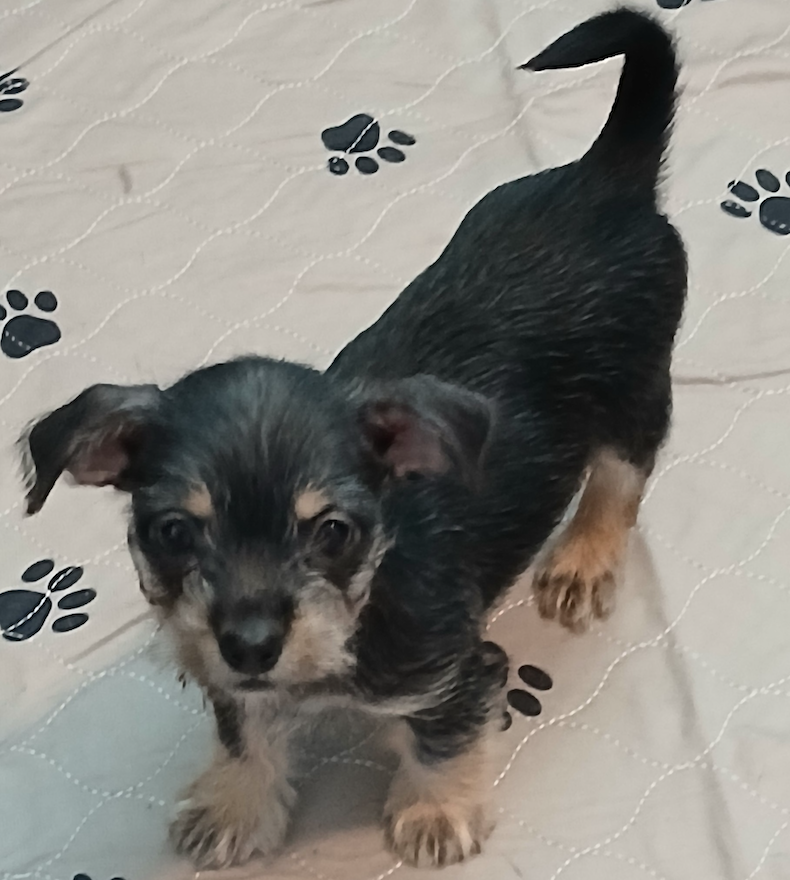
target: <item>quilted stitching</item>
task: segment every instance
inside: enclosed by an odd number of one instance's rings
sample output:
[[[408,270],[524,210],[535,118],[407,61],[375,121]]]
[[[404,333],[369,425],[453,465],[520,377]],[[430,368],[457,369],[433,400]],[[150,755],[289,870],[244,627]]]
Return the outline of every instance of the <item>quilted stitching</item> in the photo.
[[[97,596],[87,623],[77,631],[0,642],[0,880],[193,876],[166,849],[163,830],[176,793],[204,761],[210,730],[197,693],[181,690],[169,670],[125,554],[120,501],[102,494],[58,489],[41,517],[25,522],[9,444],[28,419],[94,381],[169,381],[188,368],[250,349],[326,364],[343,342],[364,327],[441,248],[469,205],[499,182],[580,155],[607,111],[617,65],[529,78],[513,68],[569,25],[609,5],[601,0],[388,0],[163,3],[163,1],[0,3],[0,68],[30,80],[22,106],[0,117],[0,249],[6,290],[55,291],[60,339],[15,359],[0,352],[0,426],[6,439],[0,476],[3,591],[21,589],[20,574],[36,559],[69,559],[83,567]],[[786,557],[790,484],[787,450],[789,241],[759,221],[721,212],[730,183],[769,168],[781,181],[789,170],[790,11],[776,0],[641,0],[677,31],[686,66],[666,202],[689,244],[692,292],[675,362],[676,427],[647,495],[641,528],[633,542],[615,619],[586,638],[573,639],[536,619],[525,577],[492,619],[490,630],[515,660],[548,669],[555,683],[536,719],[519,716],[502,738],[493,786],[500,824],[484,856],[447,876],[574,878],[786,877],[790,873],[788,711],[790,691]],[[373,815],[392,764],[377,748],[376,730],[351,730],[305,748],[306,804],[284,855],[248,876],[367,880],[417,876],[383,853]],[[373,176],[329,176],[320,133],[359,112],[417,136],[407,160]],[[1,321],[11,345],[13,296]]]

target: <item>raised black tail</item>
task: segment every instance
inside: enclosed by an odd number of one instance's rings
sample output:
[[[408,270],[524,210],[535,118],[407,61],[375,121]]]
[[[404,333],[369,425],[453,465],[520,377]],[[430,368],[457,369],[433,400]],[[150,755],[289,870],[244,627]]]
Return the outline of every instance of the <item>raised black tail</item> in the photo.
[[[620,176],[640,186],[655,188],[671,129],[675,109],[678,68],[672,39],[658,23],[645,14],[622,8],[601,14],[578,25],[525,64],[521,69],[540,70],[578,67],[619,55],[625,57],[616,97],[606,124],[585,157],[608,166]]]

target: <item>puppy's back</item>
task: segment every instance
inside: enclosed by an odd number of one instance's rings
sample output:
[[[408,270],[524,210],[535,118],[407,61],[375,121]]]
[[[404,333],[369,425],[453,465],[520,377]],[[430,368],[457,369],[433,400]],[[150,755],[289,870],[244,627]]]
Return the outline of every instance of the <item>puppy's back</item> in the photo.
[[[581,23],[523,66],[533,70],[579,66],[622,53],[625,57],[617,95],[605,126],[587,153],[576,162],[503,184],[472,207],[439,259],[412,282],[378,321],[343,350],[329,371],[385,377],[427,372],[496,396],[531,384],[536,378],[544,388],[553,368],[559,383],[589,373],[581,367],[591,356],[611,362],[599,365],[608,373],[625,353],[620,348],[643,331],[654,343],[651,358],[669,351],[680,319],[685,293],[686,260],[681,240],[666,218],[656,211],[656,189],[673,119],[678,71],[672,39],[651,17],[621,8]]]

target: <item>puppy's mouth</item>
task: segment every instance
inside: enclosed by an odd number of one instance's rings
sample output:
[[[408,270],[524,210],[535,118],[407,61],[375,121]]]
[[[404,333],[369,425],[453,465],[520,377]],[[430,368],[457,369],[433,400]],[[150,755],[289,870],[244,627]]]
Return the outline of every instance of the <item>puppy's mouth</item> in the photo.
[[[245,678],[236,683],[237,688],[246,692],[251,692],[269,690],[273,688],[273,684],[265,679],[253,678]]]

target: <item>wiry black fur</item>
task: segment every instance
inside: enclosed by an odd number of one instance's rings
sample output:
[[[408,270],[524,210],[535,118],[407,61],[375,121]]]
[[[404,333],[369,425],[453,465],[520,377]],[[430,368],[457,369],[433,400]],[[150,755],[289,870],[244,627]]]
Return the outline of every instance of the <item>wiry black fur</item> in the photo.
[[[535,70],[577,66],[622,53],[626,58],[615,104],[599,138],[581,160],[505,184],[484,197],[468,214],[438,260],[413,281],[379,320],[344,349],[323,376],[308,368],[251,358],[204,369],[139,403],[139,391],[133,391],[134,430],[127,438],[115,396],[92,389],[33,428],[29,440],[36,473],[29,503],[37,510],[56,477],[110,423],[130,463],[113,482],[133,491],[133,517],[143,552],[177,603],[180,571],[148,542],[151,522],[177,504],[190,484],[205,483],[218,510],[215,540],[197,561],[219,607],[237,592],[260,596],[264,613],[271,613],[271,593],[294,597],[300,589],[290,561],[309,552],[309,542],[288,520],[295,491],[314,481],[328,487],[358,529],[354,552],[342,559],[347,571],[332,576],[342,591],[381,528],[390,545],[379,565],[350,643],[355,662],[349,674],[301,686],[300,693],[343,692],[382,712],[390,706],[409,720],[423,761],[440,761],[460,752],[479,735],[501,685],[503,660],[480,640],[485,612],[533,558],[560,519],[594,453],[608,446],[647,473],[668,428],[671,402],[669,364],[686,292],[686,260],[680,237],[656,206],[656,185],[672,119],[677,71],[671,40],[646,16],[619,9],[583,23],[524,66]],[[397,446],[392,437],[417,422],[433,456],[419,478],[397,478],[387,457]],[[238,727],[224,701],[217,711],[228,747],[238,749]]]
[[[245,746],[243,735],[244,707],[238,701],[224,694],[219,693],[212,695],[211,701],[215,716],[217,735],[219,741],[231,757],[238,758],[243,757]]]
[[[681,239],[666,218],[654,209],[656,179],[671,118],[677,73],[670,39],[650,18],[618,10],[583,23],[539,55],[528,66],[573,66],[623,51],[627,58],[613,114],[592,149],[579,161],[499,186],[471,209],[440,258],[409,285],[378,322],[348,344],[327,372],[336,381],[364,375],[368,380],[426,373],[482,394],[495,402],[497,418],[490,442],[481,492],[457,508],[453,517],[466,534],[477,583],[487,604],[495,600],[539,549],[563,513],[592,454],[601,447],[612,446],[634,463],[648,470],[668,427],[671,398],[669,368],[673,340],[682,315],[686,286],[686,259]]]

